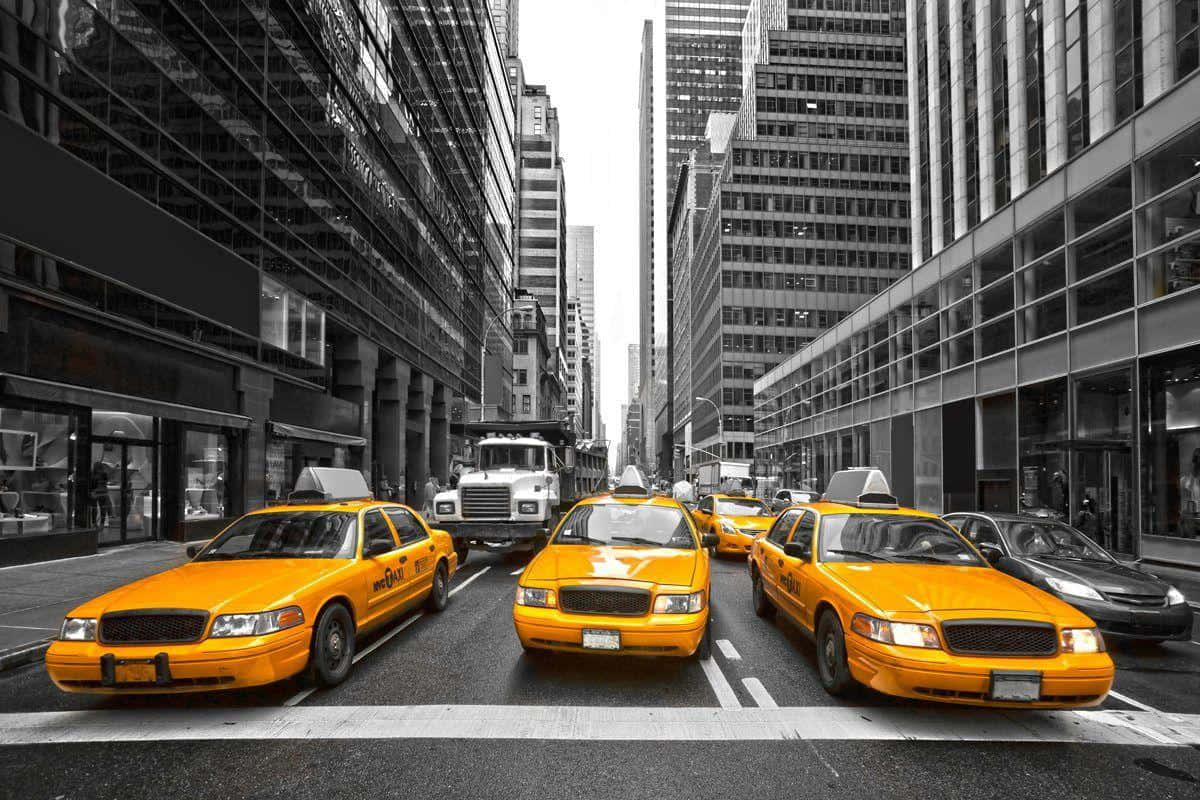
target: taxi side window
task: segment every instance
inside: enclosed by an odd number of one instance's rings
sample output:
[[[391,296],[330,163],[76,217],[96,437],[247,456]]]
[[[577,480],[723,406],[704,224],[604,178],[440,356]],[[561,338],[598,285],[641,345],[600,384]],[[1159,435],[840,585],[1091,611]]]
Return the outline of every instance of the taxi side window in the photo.
[[[711,513],[713,506],[713,500],[711,496],[706,496],[698,503],[698,510],[705,513]]]
[[[774,524],[766,537],[768,541],[777,546],[782,548],[792,527],[801,513],[799,510],[792,510],[786,512],[780,516]]]
[[[378,541],[386,542],[390,548],[395,548],[396,542],[391,530],[384,518],[383,513],[377,509],[371,509],[364,513],[364,549]]]
[[[811,548],[816,527],[816,516],[813,512],[807,511],[796,527],[790,541],[798,543]]]
[[[391,521],[400,539],[401,546],[407,546],[428,539],[429,535],[424,526],[408,511],[402,508],[387,508],[385,512]]]

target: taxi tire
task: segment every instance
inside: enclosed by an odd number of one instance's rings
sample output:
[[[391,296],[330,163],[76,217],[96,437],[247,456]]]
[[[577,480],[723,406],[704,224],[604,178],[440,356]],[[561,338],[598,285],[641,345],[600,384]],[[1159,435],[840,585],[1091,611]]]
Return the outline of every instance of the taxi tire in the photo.
[[[425,605],[426,610],[433,613],[439,613],[446,608],[449,598],[449,582],[448,569],[445,561],[439,561],[435,569],[431,591],[427,598]]]
[[[827,610],[821,616],[817,626],[816,643],[816,656],[819,679],[825,691],[832,696],[839,697],[845,696],[856,683],[847,664],[844,630],[836,613]]]
[[[693,654],[693,657],[699,660],[709,660],[712,656],[712,624],[710,615],[706,621],[704,633]]]
[[[331,687],[340,684],[348,675],[351,670],[356,647],[354,623],[347,608],[340,603],[334,602],[324,608],[318,618],[313,630],[313,636],[309,666],[309,675],[313,682],[322,687]],[[335,662],[328,650],[334,643],[334,633],[338,633],[342,648],[341,657]]]
[[[753,605],[755,613],[759,618],[769,619],[775,615],[776,609],[771,600],[767,595],[764,588],[761,575],[756,569],[752,577],[752,593]]]

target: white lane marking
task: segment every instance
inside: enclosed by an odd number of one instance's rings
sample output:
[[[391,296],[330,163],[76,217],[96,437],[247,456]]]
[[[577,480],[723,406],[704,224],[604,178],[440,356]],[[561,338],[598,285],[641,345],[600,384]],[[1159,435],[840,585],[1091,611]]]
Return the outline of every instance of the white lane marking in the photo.
[[[727,660],[741,660],[740,654],[729,640],[721,639],[715,641],[718,647]]]
[[[0,624],[0,628],[20,630],[45,631],[54,631],[59,629],[53,628],[26,626],[21,626]]]
[[[524,566],[510,573],[510,575],[516,576],[517,575],[521,575],[525,568]]]
[[[1150,706],[1110,689],[1109,696],[1113,697],[1119,701],[1127,704],[1145,712],[1158,712],[1158,710]]]
[[[752,677],[742,679],[742,683],[760,708],[778,708],[777,704],[759,679]]]
[[[50,744],[123,741],[438,739],[622,741],[754,741],[777,740],[848,741],[1062,742],[1131,746],[1200,744],[1200,714],[1162,714],[1132,711],[1051,711],[984,709],[915,709],[910,706],[860,708],[833,706],[778,708],[683,708],[477,705],[443,706],[322,706],[230,708],[130,709],[0,714],[0,745]]]
[[[411,625],[424,616],[424,612],[418,612],[389,631],[367,647],[355,654],[351,664],[357,664],[364,658]],[[316,691],[316,687],[309,687],[299,692],[284,702],[284,707],[293,707],[302,702]],[[484,568],[450,591],[448,596],[451,596],[488,570],[490,566]]]
[[[732,687],[714,659],[710,657],[699,662],[717,698],[720,705],[723,709],[736,709],[742,707]]]
[[[814,754],[827,769],[831,772],[835,779],[840,779],[840,775],[818,750],[811,740],[806,740],[806,742]]]

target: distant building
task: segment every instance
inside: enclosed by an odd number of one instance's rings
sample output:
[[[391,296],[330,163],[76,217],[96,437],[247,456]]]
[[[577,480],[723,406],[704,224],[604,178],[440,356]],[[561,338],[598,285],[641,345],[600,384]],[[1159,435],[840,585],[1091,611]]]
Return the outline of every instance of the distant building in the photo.
[[[628,395],[630,402],[634,402],[639,394],[640,376],[640,366],[639,345],[630,343],[627,347],[627,373]]]
[[[640,419],[641,409],[651,407],[653,384],[653,348],[655,340],[654,213],[654,104],[653,91],[654,61],[653,22],[647,19],[643,26],[638,85],[638,195],[637,199],[638,229],[638,277],[637,298],[639,313],[639,346],[638,395],[636,402]],[[638,453],[647,452],[646,441],[638,446]]]
[[[577,374],[582,374],[582,361],[590,361],[591,380],[587,391],[593,399],[593,406],[584,414],[581,408],[581,418],[585,417],[592,421],[585,429],[589,437],[598,438],[600,380],[599,359],[596,337],[594,273],[594,226],[569,225],[567,229],[567,240],[566,283],[568,295],[568,307],[573,302],[578,304],[578,318],[575,362]],[[568,333],[568,349],[572,346]],[[568,353],[568,362],[573,357]]]
[[[551,346],[544,313],[535,296],[519,290],[514,301],[512,316],[512,326],[514,341],[513,372],[513,418],[517,420],[533,420],[557,418],[564,404],[565,387],[560,379],[556,354]]]

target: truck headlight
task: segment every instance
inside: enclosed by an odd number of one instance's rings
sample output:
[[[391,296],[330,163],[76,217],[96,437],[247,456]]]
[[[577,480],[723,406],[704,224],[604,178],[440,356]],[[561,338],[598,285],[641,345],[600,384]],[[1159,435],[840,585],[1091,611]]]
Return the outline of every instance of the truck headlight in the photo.
[[[537,514],[539,510],[539,505],[537,501],[519,501],[517,505],[518,509],[518,513],[528,515]]]
[[[220,615],[215,619],[209,636],[215,638],[220,638],[264,635],[300,625],[305,621],[302,610],[295,605],[278,610],[258,613]]]
[[[516,604],[531,607],[556,608],[556,598],[554,590],[550,589],[529,588],[518,586],[516,592]]]
[[[93,618],[73,618],[69,617],[64,619],[60,631],[60,640],[73,641],[94,641],[96,637],[97,620]]]
[[[868,616],[860,613],[853,616],[851,628],[854,632],[871,640],[887,644],[934,649],[941,649],[939,638],[933,626],[919,623],[893,622]]]
[[[437,502],[435,509],[437,515],[453,515],[455,512],[455,504],[452,502]]]
[[[1091,600],[1102,601],[1103,597],[1094,589],[1080,582],[1052,577],[1047,577],[1046,581],[1048,586],[1059,594]]]
[[[1105,643],[1099,630],[1095,628],[1067,628],[1062,630],[1060,636],[1061,648],[1064,653],[1097,653],[1105,651]]]
[[[1173,586],[1169,588],[1166,596],[1168,605],[1171,606],[1186,604],[1187,600],[1184,594],[1177,588]]]
[[[696,613],[702,610],[704,594],[702,590],[691,594],[667,594],[656,596],[653,612],[657,614],[673,614]]]

